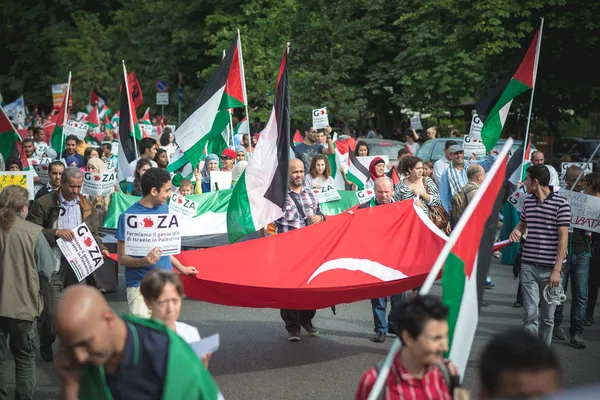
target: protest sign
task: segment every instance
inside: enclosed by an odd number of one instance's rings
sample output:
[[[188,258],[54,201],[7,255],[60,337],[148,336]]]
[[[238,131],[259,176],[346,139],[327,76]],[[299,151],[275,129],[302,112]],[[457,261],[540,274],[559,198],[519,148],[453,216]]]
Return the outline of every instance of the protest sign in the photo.
[[[36,173],[40,180],[41,184],[45,185],[48,183],[49,179],[49,163],[42,163],[38,164],[32,165]]]
[[[465,135],[463,138],[463,145],[464,155],[467,160],[474,154],[479,158],[482,158],[486,153],[486,149],[485,145],[482,140],[470,137],[470,135]]]
[[[357,190],[356,195],[359,202],[361,204],[365,203],[369,201],[374,197],[375,193],[374,189],[364,189],[366,190],[358,191]]]
[[[173,214],[125,214],[125,254],[132,256],[145,256],[155,247],[160,247],[163,256],[180,254],[181,241],[180,226],[177,215]]]
[[[41,158],[45,152],[46,149],[49,148],[48,144],[47,144],[44,142],[35,142],[35,151],[34,153],[36,157]]]
[[[332,201],[340,200],[341,196],[333,185],[328,185],[320,188],[313,188],[312,191],[315,196],[320,203],[324,203]]]
[[[109,171],[115,171],[117,167],[117,160],[115,159],[107,159],[103,162],[105,162],[106,169]]]
[[[116,156],[118,156],[119,152],[119,142],[115,140],[111,144],[111,153]]]
[[[195,342],[191,342],[190,345],[198,357],[201,358],[207,355],[215,352],[219,349],[220,345],[220,337],[219,332],[210,336]]]
[[[472,139],[482,140],[481,139],[481,132],[483,125],[483,123],[480,118],[477,114],[474,114],[472,118],[472,119],[468,136]]]
[[[22,187],[28,190],[29,194],[29,200],[34,200],[34,185],[33,181],[35,172],[31,171],[0,171],[0,192],[7,186],[14,185]]]
[[[173,193],[170,198],[169,207],[169,212],[175,214],[179,215],[187,219],[195,217],[199,208],[199,202],[195,201],[180,195],[181,194]]]
[[[86,223],[83,223],[72,230],[75,238],[71,241],[67,241],[60,238],[56,240],[58,246],[67,261],[68,261],[80,282],[105,263],[101,251]]]
[[[519,213],[522,211],[523,205],[525,199],[528,195],[525,191],[525,190],[524,186],[521,186],[521,187],[514,191],[513,194],[506,200],[511,204],[512,204]]]
[[[78,137],[78,139],[83,140],[85,137],[89,126],[85,123],[78,122],[73,120],[69,120],[65,126],[63,132],[65,138],[70,135],[74,135]]]
[[[385,163],[386,167],[386,171],[389,170],[389,156],[385,155],[375,155],[373,156],[360,156],[356,157],[359,162],[368,170],[371,163],[373,159],[378,157],[383,159]]]
[[[414,116],[416,117],[411,117],[410,120],[411,129],[415,130],[415,131],[419,130],[423,130],[422,122],[421,121],[419,116]]]
[[[323,129],[329,125],[328,115],[326,106],[325,108],[318,109],[314,109],[312,113],[313,127],[313,128],[318,129]]]
[[[64,83],[60,84],[55,84],[51,85],[53,108],[57,110],[59,109],[66,94],[67,86],[68,88],[68,83]],[[72,99],[69,99],[69,107],[71,107],[72,103]]]
[[[143,124],[141,123],[137,125],[139,125],[142,135],[142,137],[154,137],[157,135],[153,135],[153,126],[149,124]]]
[[[571,207],[571,228],[577,228],[592,232],[600,232],[600,197],[593,196],[578,192],[561,189],[558,193],[567,199]]]
[[[574,166],[581,168],[585,166],[584,175],[586,175],[593,172],[593,163],[577,162],[562,162],[561,165],[561,171],[560,173],[559,180],[563,180],[565,176],[566,172],[569,167]]]
[[[211,191],[221,190],[226,189],[230,189],[232,185],[232,172],[224,171],[210,171],[210,183]]]
[[[83,185],[81,190],[82,194],[93,196],[103,196],[108,195],[114,191],[116,181],[114,172],[108,172],[100,174],[95,174],[86,172],[82,175],[84,175]]]

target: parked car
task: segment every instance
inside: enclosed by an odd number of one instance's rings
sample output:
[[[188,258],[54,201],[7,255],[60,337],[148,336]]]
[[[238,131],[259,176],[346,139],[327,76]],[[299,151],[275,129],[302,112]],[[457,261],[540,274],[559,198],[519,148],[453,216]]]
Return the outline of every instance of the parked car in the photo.
[[[558,170],[560,170],[561,162],[561,158],[564,156],[569,156],[572,162],[586,162],[592,155],[600,142],[600,139],[584,139],[576,137],[568,137],[566,138],[558,138],[553,141],[552,152],[550,160],[552,165]],[[597,162],[600,157],[600,152],[595,155],[594,160]]]
[[[405,147],[405,143],[401,141],[384,139],[359,139],[366,143],[369,147],[369,154],[373,156],[378,156],[387,155],[389,159],[390,163],[389,167],[397,165],[397,155],[399,150]]]
[[[446,141],[453,140],[462,145],[462,139],[454,138],[437,138],[429,140],[422,144],[420,148],[417,152],[417,156],[425,161],[430,161],[434,162],[443,157],[444,157],[444,152]],[[518,149],[522,142],[522,140],[515,140],[508,156],[510,158],[514,152]],[[504,145],[507,139],[499,139],[493,150],[500,152]],[[535,146],[533,144],[531,149],[535,150]],[[484,158],[482,156],[477,158]]]

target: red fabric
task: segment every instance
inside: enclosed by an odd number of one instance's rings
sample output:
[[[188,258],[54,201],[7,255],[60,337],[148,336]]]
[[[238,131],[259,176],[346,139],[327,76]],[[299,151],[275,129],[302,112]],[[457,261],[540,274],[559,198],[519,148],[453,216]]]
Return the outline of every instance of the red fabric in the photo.
[[[350,138],[342,140],[337,140],[336,143],[336,148],[342,155],[346,154],[350,151],[354,151],[356,146],[356,142],[354,138]]]
[[[228,95],[234,98],[240,102],[246,104],[243,91],[243,86],[241,70],[240,55],[239,48],[240,50],[239,35],[238,38],[238,45],[235,50],[232,59],[228,77],[225,90]]]
[[[382,398],[386,400],[419,400],[423,399],[436,400],[452,400],[451,396],[440,369],[434,366],[429,367],[422,378],[415,378],[403,367],[398,358],[396,358],[392,366],[384,387],[385,394]],[[363,375],[360,380],[354,400],[367,400],[370,392],[377,378],[377,373],[376,368],[372,367]]]
[[[141,87],[133,71],[131,71],[127,77],[128,85],[130,96],[135,109],[132,109],[132,114],[135,116],[135,112],[133,110],[138,108],[142,104],[143,98]],[[136,121],[133,123],[137,122],[137,117],[134,117]]]
[[[298,143],[302,143],[303,141],[302,135],[301,134],[299,130],[297,129],[294,135],[293,140],[294,144]]]
[[[100,123],[98,111],[98,106],[96,103],[92,109],[85,119],[85,122],[98,126],[100,125]]]
[[[534,72],[535,60],[537,49],[538,42],[539,38],[539,29],[538,29],[528,50],[523,60],[517,70],[513,78],[532,88],[533,88],[534,84]]]
[[[24,138],[28,137],[28,129],[24,128],[25,129],[17,129],[17,132],[21,138],[22,139],[26,139]]]
[[[398,174],[397,169],[396,167],[392,167],[391,172],[391,177],[394,187],[400,182],[400,177]]]
[[[380,157],[375,157],[371,162],[369,166],[369,172],[372,180],[374,181],[380,176],[377,176],[375,168],[375,165],[381,162],[386,162]]]
[[[393,295],[421,285],[426,277],[445,242],[444,238],[433,231],[429,219],[416,211],[412,201],[402,201],[387,205],[357,210],[330,217],[323,223],[274,236],[208,249],[185,251],[176,257],[185,265],[195,266],[200,272],[197,276],[182,276],[185,292],[191,298],[223,305],[262,308],[317,309],[360,300]],[[331,270],[318,270],[322,265],[336,260],[338,264]],[[371,274],[377,272],[406,275],[379,278]],[[357,264],[358,270],[347,270],[353,262]],[[371,263],[377,263],[370,270],[366,269]],[[311,280],[313,273],[319,273]]]

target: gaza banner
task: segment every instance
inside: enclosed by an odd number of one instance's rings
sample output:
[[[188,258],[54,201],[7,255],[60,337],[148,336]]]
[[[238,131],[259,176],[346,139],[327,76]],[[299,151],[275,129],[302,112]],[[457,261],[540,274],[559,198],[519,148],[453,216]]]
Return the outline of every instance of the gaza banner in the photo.
[[[321,204],[333,201],[341,200],[341,197],[336,189],[332,185],[328,185],[320,188],[315,188],[311,189],[316,198],[319,202]]]
[[[85,172],[84,177],[82,189],[82,194],[93,196],[105,196],[111,194],[114,190],[116,182],[115,172],[108,172],[100,174]]]
[[[100,267],[104,262],[101,251],[86,223],[82,223],[73,229],[74,237],[73,241],[67,241],[60,238],[56,240],[58,246],[67,261],[68,261],[80,282]]]
[[[197,210],[199,207],[199,203],[191,199],[187,196],[183,196],[176,193],[172,193],[169,203],[169,212],[180,216],[187,219],[190,219],[196,216]]]
[[[158,247],[162,252],[162,256],[173,255],[179,254],[181,250],[181,239],[178,216],[174,214],[125,214],[125,254],[131,256],[146,256],[153,248]]]
[[[179,218],[181,237],[188,237],[227,233],[226,214],[228,205],[231,197],[232,189],[227,189],[196,195],[184,196],[188,200],[197,203],[195,215],[192,219]],[[119,215],[126,212],[129,207],[142,198],[118,192],[111,194],[111,199],[104,226],[105,228],[116,229]],[[359,199],[355,191],[338,191],[341,199],[320,204],[321,209],[325,215],[330,216],[339,214],[359,204]]]
[[[65,137],[71,135],[75,135],[78,139],[83,140],[87,134],[88,126],[86,123],[72,120],[68,120],[68,121],[64,128],[63,132]]]

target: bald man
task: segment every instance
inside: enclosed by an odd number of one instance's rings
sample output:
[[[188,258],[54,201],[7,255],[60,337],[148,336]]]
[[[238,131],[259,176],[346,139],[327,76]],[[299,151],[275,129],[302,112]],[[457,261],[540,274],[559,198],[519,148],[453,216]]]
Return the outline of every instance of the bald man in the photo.
[[[75,285],[67,289],[57,304],[54,319],[55,328],[60,341],[60,351],[55,360],[55,367],[60,379],[60,399],[168,399],[190,398],[197,399],[217,399],[219,395],[218,388],[192,349],[173,331],[161,323],[126,315],[120,317],[116,315],[99,291],[89,286]]]
[[[286,198],[285,211],[282,217],[274,221],[275,229],[275,233],[279,234],[302,228],[306,226],[324,222],[325,216],[321,211],[318,201],[310,189],[304,186],[304,163],[299,159],[291,159],[289,162],[289,170],[288,193]],[[292,342],[296,342],[300,341],[300,333],[302,327],[310,335],[314,336],[318,335],[318,331],[311,322],[317,310],[297,310],[281,309],[280,313],[288,332],[288,341]]]
[[[547,167],[550,172],[550,181],[549,186],[552,187],[554,192],[558,192],[560,188],[559,185],[559,179],[558,174],[555,168],[551,165],[545,165],[545,155],[540,151],[534,151],[531,155],[531,163],[534,165],[544,165]]]

